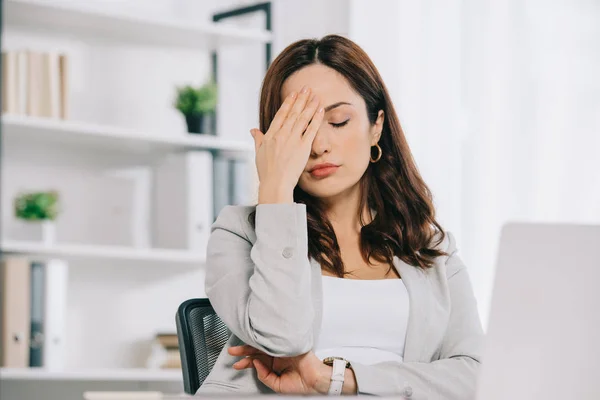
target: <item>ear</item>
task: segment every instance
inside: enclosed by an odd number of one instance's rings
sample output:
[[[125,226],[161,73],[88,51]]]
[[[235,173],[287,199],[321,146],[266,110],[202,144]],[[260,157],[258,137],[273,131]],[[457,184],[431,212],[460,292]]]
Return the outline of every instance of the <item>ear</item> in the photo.
[[[371,137],[372,135],[371,145],[373,146],[379,142],[382,132],[385,117],[384,112],[383,110],[379,110],[377,118],[374,124],[371,129]]]

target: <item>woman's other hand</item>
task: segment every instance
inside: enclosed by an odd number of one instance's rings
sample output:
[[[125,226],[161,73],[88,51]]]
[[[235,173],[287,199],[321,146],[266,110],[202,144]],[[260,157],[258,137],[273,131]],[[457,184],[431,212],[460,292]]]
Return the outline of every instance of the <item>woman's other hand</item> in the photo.
[[[327,394],[329,387],[332,368],[324,364],[312,351],[295,357],[272,357],[248,345],[230,347],[228,351],[231,356],[245,357],[233,364],[234,368],[239,370],[249,368],[255,368],[260,381],[277,393],[290,394]],[[344,384],[344,393],[355,393],[356,389],[354,377]]]
[[[293,203],[293,191],[301,175],[305,168],[311,152],[312,143],[324,117],[324,111],[318,98],[312,94],[309,88],[305,87],[299,94],[295,93],[290,94],[285,100],[273,119],[268,130],[264,135],[259,129],[252,129],[251,133],[254,139],[256,154],[256,163],[259,179],[259,204],[270,203]]]

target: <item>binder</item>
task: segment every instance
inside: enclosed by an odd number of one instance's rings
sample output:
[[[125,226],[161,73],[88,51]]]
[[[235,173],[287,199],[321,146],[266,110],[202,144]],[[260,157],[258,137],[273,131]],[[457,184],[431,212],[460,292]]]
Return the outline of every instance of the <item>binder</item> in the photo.
[[[65,366],[66,350],[66,334],[67,300],[68,272],[68,262],[58,259],[51,259],[44,264],[45,272],[43,306],[43,332],[44,341],[42,349],[42,356],[43,366],[49,370],[63,370]]]
[[[211,153],[206,151],[188,152],[188,173],[186,186],[188,197],[188,204],[190,223],[188,226],[188,249],[194,251],[206,252],[207,247],[210,234],[210,229],[214,219],[213,216],[213,157]]]
[[[213,214],[213,155],[208,151],[194,151],[183,154],[172,154],[162,159],[160,164],[156,166],[154,176],[153,193],[155,216],[153,220],[154,242],[157,247],[184,249],[201,253],[206,251],[211,226],[214,221]]]
[[[3,367],[22,368],[29,366],[29,335],[30,313],[30,263],[26,258],[8,257],[1,261],[0,301],[2,305],[1,322],[2,320],[0,355],[0,363]]]
[[[44,302],[44,282],[45,276],[44,264],[39,262],[31,262],[31,307],[30,332],[29,367],[43,367],[43,362],[44,330],[43,324]]]

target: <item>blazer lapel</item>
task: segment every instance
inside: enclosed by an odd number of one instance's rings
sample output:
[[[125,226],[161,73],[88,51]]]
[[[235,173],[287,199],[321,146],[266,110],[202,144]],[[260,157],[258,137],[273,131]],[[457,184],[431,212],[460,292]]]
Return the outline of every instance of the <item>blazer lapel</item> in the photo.
[[[429,283],[426,276],[421,269],[407,264],[395,256],[394,264],[401,277],[409,295],[409,316],[405,343],[404,360],[408,362],[417,361],[422,361],[428,335],[431,329],[431,296],[429,288]]]

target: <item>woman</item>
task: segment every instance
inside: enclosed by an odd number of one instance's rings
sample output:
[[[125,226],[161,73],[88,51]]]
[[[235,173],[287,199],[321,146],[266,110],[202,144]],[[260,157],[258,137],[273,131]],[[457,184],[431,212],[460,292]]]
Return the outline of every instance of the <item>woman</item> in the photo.
[[[468,399],[473,397],[480,357],[482,332],[475,302],[466,269],[457,255],[454,240],[436,221],[431,195],[416,167],[385,86],[368,56],[354,42],[334,34],[319,40],[303,40],[290,45],[275,59],[264,79],[260,102],[260,130],[253,129],[259,178],[259,197],[257,207],[226,207],[213,226],[208,248],[206,292],[215,310],[233,334],[198,393],[233,392],[245,393],[350,394],[400,395],[420,399]]]

